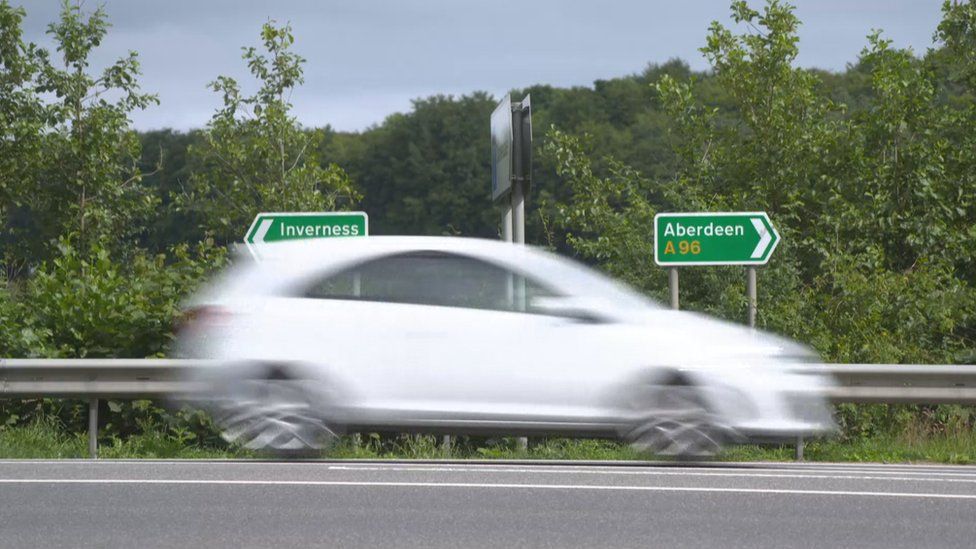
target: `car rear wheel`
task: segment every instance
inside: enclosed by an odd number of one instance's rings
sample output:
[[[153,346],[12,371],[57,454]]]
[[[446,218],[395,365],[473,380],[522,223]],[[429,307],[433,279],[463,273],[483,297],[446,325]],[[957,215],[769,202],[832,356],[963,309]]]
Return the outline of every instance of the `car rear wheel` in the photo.
[[[646,411],[638,420],[626,438],[634,448],[640,451],[662,456],[681,457],[707,457],[715,455],[722,447],[723,436],[698,389],[694,385],[669,383],[662,385],[654,385],[648,388],[646,402],[641,408]]]
[[[214,418],[225,440],[249,449],[267,451],[281,455],[302,455],[324,449],[333,443],[337,437],[331,426],[322,418],[309,398],[309,393],[302,387],[303,381],[288,379],[259,379],[242,381],[233,385],[229,392],[231,396],[218,408]]]

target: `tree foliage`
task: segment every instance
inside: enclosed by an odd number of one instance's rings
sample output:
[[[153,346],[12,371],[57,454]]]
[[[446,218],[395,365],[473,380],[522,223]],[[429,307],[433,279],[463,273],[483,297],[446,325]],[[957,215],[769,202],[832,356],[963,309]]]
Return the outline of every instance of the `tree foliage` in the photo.
[[[973,185],[973,103],[948,103],[944,99],[943,63],[966,63],[976,52],[918,58],[911,51],[896,49],[877,32],[870,36],[855,71],[868,76],[867,98],[855,109],[831,98],[817,72],[796,68],[798,21],[790,6],[773,0],[757,11],[741,0],[732,3],[732,19],[753,29],[740,35],[714,22],[702,51],[713,67],[714,79],[731,101],[726,108],[710,105],[700,98],[698,82],[665,76],[654,86],[659,103],[672,119],[670,134],[678,163],[672,178],[649,178],[619,161],[607,158],[605,175],[598,174],[580,139],[559,130],[551,131],[548,152],[573,189],[572,199],[559,210],[572,246],[584,256],[652,291],[662,292],[665,278],[652,265],[652,218],[657,211],[768,210],[783,236],[783,244],[761,276],[761,324],[815,345],[830,360],[857,362],[951,362],[974,344],[973,248],[976,189]],[[742,278],[738,269],[682,269],[683,303],[731,318],[743,317]],[[942,23],[938,35],[948,50],[965,48],[967,25]],[[965,20],[973,5],[945,4],[946,21]],[[965,68],[952,64],[950,73],[966,78]]]
[[[295,40],[289,25],[278,27],[271,21],[261,29],[263,52],[253,47],[243,47],[243,60],[260,87],[254,95],[243,95],[239,83],[231,77],[221,76],[209,85],[222,96],[223,107],[217,110],[204,133],[204,142],[189,149],[194,170],[189,180],[188,190],[179,202],[179,209],[224,244],[239,239],[257,211],[318,211],[339,209],[353,203],[359,196],[345,172],[336,164],[321,165],[312,153],[318,149],[320,134],[303,128],[291,114],[290,94],[303,81],[303,58],[289,50]]]
[[[495,103],[485,93],[455,98],[439,96],[415,101],[410,115],[395,114],[389,117],[382,126],[364,136],[360,156],[348,164],[365,196],[364,205],[371,217],[371,228],[382,234],[460,234],[495,238],[498,215],[492,206],[485,177],[490,171],[486,151],[485,124]]]
[[[90,54],[102,42],[109,26],[102,8],[86,14],[79,5],[64,1],[59,20],[49,25],[47,32],[55,43],[56,53],[23,42],[19,26],[25,12],[4,2],[0,5],[5,69],[4,83],[0,88],[0,103],[4,108],[4,177],[17,176],[16,184],[6,183],[1,210],[6,211],[4,231],[4,261],[10,273],[23,273],[25,268],[56,255],[58,238],[69,235],[80,249],[114,245],[119,252],[143,226],[142,221],[152,210],[155,198],[140,182],[143,173],[135,166],[140,154],[139,138],[129,126],[129,113],[157,103],[155,95],[142,93],[138,87],[139,63],[135,52],[114,62],[97,74],[90,73]]]
[[[3,153],[0,175],[0,238],[5,275],[0,275],[0,311],[4,327],[0,332],[0,356],[150,356],[165,352],[183,294],[201,280],[204,273],[223,262],[223,253],[208,242],[179,245],[165,252],[147,253],[137,245],[151,226],[148,222],[158,203],[158,194],[142,183],[140,139],[130,126],[129,113],[156,103],[155,96],[139,91],[139,64],[134,51],[93,75],[90,69],[92,55],[110,28],[102,8],[87,13],[79,3],[64,2],[58,20],[47,26],[56,52],[23,42],[21,27],[25,10],[0,3],[0,48],[4,70],[0,78],[0,147]]]

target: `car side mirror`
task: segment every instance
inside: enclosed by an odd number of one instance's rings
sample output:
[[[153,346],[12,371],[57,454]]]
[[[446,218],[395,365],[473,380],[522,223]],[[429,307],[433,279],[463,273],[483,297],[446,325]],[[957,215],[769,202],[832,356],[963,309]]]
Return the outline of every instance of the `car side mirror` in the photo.
[[[605,312],[605,308],[600,306],[597,301],[585,298],[561,296],[557,297],[550,296],[540,297],[531,298],[529,305],[529,311],[535,313],[568,318],[591,323],[604,323],[610,321],[610,316]]]

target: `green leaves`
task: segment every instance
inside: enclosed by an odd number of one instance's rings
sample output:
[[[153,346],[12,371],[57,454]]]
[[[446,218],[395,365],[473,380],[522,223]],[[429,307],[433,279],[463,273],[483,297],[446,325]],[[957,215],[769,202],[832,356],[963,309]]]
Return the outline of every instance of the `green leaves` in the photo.
[[[42,349],[55,356],[80,357],[137,357],[162,356],[167,350],[180,309],[182,296],[191,291],[215,268],[224,263],[225,253],[206,242],[192,248],[185,245],[171,249],[168,257],[137,252],[123,261],[116,260],[103,248],[97,248],[90,254],[83,253],[65,239],[58,244],[62,254],[55,260],[40,267],[27,284],[19,301],[21,307],[11,324],[43,328]]]
[[[138,90],[139,63],[134,52],[108,66],[99,76],[88,73],[89,59],[106,34],[109,25],[101,8],[87,14],[79,4],[64,2],[59,19],[47,27],[59,55],[23,42],[20,26],[24,13],[0,2],[0,18],[4,69],[9,69],[0,80],[0,134],[14,136],[14,140],[0,140],[0,238],[4,244],[2,261],[13,276],[21,276],[27,269],[56,254],[55,244],[60,236],[71,234],[76,246],[84,249],[95,244],[120,249],[138,234],[141,223],[132,221],[146,217],[155,205],[153,195],[140,185],[141,173],[134,167],[140,153],[138,139],[129,127],[129,113],[156,103],[156,97]]]
[[[633,169],[612,159],[608,161],[610,174],[606,177],[597,176],[580,140],[553,127],[549,130],[544,154],[554,160],[558,175],[566,180],[571,187],[573,199],[571,203],[557,205],[558,222],[568,230],[566,237],[568,243],[585,258],[597,261],[609,272],[639,287],[647,289],[658,285],[664,272],[653,265],[653,232],[646,229],[652,226],[656,209],[649,200],[650,183]]]
[[[970,1],[958,1],[944,0],[942,7],[943,17],[934,35],[934,39],[944,45],[946,54],[950,61],[950,73],[955,79],[963,81],[968,87],[970,92],[976,91],[976,60],[972,54],[976,49],[976,6]]]
[[[760,323],[814,345],[829,360],[856,362],[950,362],[976,344],[976,270],[973,227],[976,223],[975,152],[976,109],[972,98],[946,102],[946,82],[939,75],[963,73],[976,55],[970,36],[974,10],[971,3],[947,3],[938,35],[953,55],[936,52],[922,60],[873,32],[858,64],[844,77],[867,86],[856,104],[849,107],[828,96],[822,73],[796,68],[798,21],[790,6],[774,0],[755,10],[743,1],[732,2],[732,19],[751,29],[739,35],[717,23],[710,27],[704,51],[715,74],[701,82],[663,74],[653,86],[658,106],[668,115],[676,168],[671,176],[652,180],[608,156],[592,161],[585,144],[598,137],[577,138],[552,128],[545,153],[572,190],[572,197],[557,206],[557,221],[570,233],[566,241],[581,255],[656,295],[664,295],[664,271],[650,264],[653,213],[658,210],[685,211],[762,210],[769,212],[783,236],[783,245],[760,276]],[[682,305],[734,319],[744,318],[743,276],[738,269],[682,269]],[[704,101],[717,83],[728,102]]]
[[[204,142],[189,149],[193,172],[185,193],[177,199],[177,206],[182,214],[199,220],[202,229],[222,243],[239,241],[254,215],[262,211],[320,211],[346,208],[360,198],[346,173],[336,164],[321,165],[313,153],[319,148],[321,133],[304,129],[290,113],[288,98],[294,88],[303,82],[302,69],[304,59],[289,50],[294,41],[290,26],[277,27],[271,21],[262,27],[263,52],[251,46],[243,48],[243,59],[261,88],[253,96],[242,96],[238,81],[226,76],[219,76],[209,87],[222,95],[223,105],[213,116],[204,135]]]

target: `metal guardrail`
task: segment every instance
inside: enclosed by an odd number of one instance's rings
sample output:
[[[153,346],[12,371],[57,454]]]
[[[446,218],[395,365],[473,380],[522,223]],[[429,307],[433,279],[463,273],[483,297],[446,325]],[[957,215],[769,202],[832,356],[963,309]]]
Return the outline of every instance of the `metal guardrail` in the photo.
[[[126,399],[165,398],[175,395],[188,394],[197,389],[194,385],[185,381],[184,371],[206,364],[206,361],[166,359],[0,359],[0,398],[22,399],[27,398],[76,398],[89,400],[88,444],[90,458],[97,458],[98,415],[99,399],[106,398]]]
[[[186,381],[186,371],[214,362],[202,360],[155,359],[0,359],[0,398],[76,398],[89,400],[89,451],[93,458],[97,456],[98,399],[110,398],[125,399],[164,398],[194,393],[201,387]],[[944,404],[976,404],[976,365],[919,365],[811,364],[801,368],[802,372],[827,374],[834,377],[836,384],[828,393],[828,398],[835,403]],[[797,440],[797,457],[802,458],[803,441]]]
[[[192,391],[193,387],[184,381],[184,373],[202,364],[206,361],[167,359],[0,359],[0,398],[114,398],[127,399],[160,398]]]
[[[834,403],[940,404],[976,404],[976,366],[970,365],[829,364],[807,366],[804,371],[825,373],[833,376],[837,385],[828,392],[828,398]]]

